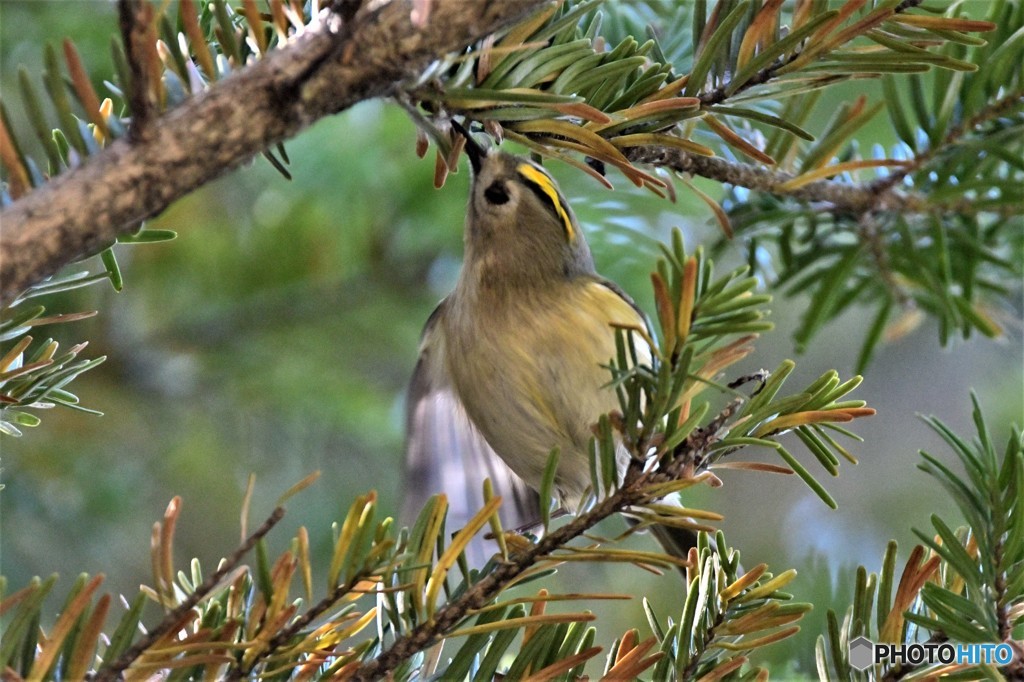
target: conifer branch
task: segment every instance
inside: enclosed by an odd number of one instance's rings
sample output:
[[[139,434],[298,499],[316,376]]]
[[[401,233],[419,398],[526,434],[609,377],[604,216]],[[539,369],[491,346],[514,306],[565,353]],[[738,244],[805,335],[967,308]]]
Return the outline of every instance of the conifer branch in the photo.
[[[1015,106],[1024,103],[1024,91],[1017,90],[1009,93],[997,100],[988,103],[968,120],[952,127],[939,145],[931,147],[916,155],[907,166],[869,184],[869,188],[881,195],[893,188],[909,175],[918,171],[936,158],[944,150],[956,144],[965,136],[985,123],[1006,113]],[[959,211],[968,207],[958,207]]]
[[[899,191],[892,187],[879,191],[867,184],[856,184],[826,180],[812,182],[791,191],[779,188],[796,176],[785,171],[769,169],[716,157],[701,156],[677,148],[659,147],[638,147],[627,152],[627,157],[633,162],[668,168],[674,171],[699,176],[735,186],[768,193],[810,203],[828,203],[834,211],[859,215],[872,210],[899,212],[918,212],[934,208],[923,196]]]
[[[284,507],[277,507],[258,529],[249,535],[235,551],[200,585],[185,599],[172,610],[144,637],[134,644],[117,659],[101,668],[92,679],[95,682],[111,682],[122,678],[122,673],[138,658],[185,618],[241,561],[244,556],[263,538],[271,531],[284,516],[285,512]]]
[[[513,23],[543,3],[539,0],[515,0],[481,5],[479,12],[467,12],[463,0],[434,0],[426,27],[413,26],[411,4],[403,1],[361,7],[347,23],[337,15],[325,13],[318,24],[306,28],[283,47],[153,122],[145,139],[136,142],[117,140],[82,166],[62,174],[3,210],[4,229],[0,238],[0,259],[5,269],[0,288],[0,304],[9,304],[20,292],[77,259],[98,252],[187,193],[234,168],[269,147],[291,137],[319,119],[370,98],[392,94],[400,83],[416,74],[433,59]]]
[[[603,520],[629,507],[640,503],[650,496],[644,490],[653,485],[670,481],[674,478],[663,472],[641,473],[637,467],[630,467],[621,487],[586,512],[575,517],[572,521],[548,534],[526,551],[511,555],[508,561],[500,565],[492,572],[469,589],[460,597],[439,609],[431,620],[420,625],[397,641],[381,655],[354,670],[351,680],[375,680],[385,678],[398,664],[439,641],[472,611],[488,604],[520,575]],[[702,455],[703,451],[693,450],[679,457],[691,461]]]

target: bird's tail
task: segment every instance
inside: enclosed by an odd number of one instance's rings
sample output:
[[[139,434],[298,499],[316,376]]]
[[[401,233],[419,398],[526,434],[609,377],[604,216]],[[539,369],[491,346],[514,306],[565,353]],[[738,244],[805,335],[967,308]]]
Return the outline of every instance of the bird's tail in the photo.
[[[697,535],[693,530],[658,524],[651,527],[651,533],[668,555],[683,560],[687,559],[690,549],[697,546]]]

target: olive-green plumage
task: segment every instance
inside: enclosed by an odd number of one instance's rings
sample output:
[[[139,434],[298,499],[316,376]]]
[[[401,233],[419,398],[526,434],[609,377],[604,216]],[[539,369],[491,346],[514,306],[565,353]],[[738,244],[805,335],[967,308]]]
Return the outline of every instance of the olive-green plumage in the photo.
[[[589,442],[598,417],[619,407],[606,366],[615,354],[615,325],[645,327],[644,317],[618,287],[596,274],[590,251],[573,213],[551,177],[535,163],[492,149],[485,151],[469,138],[467,148],[474,170],[465,229],[465,261],[455,290],[441,303],[428,322],[421,345],[421,354],[410,391],[407,426],[407,512],[415,513],[432,493],[447,491],[456,523],[464,520],[481,505],[480,482],[488,476],[506,499],[504,522],[518,527],[538,519],[536,491],[552,448],[559,448],[560,458],[554,485],[563,506],[573,512],[590,485]],[[623,449],[619,457],[621,465],[629,458]],[[637,347],[645,354],[648,348],[638,339]]]

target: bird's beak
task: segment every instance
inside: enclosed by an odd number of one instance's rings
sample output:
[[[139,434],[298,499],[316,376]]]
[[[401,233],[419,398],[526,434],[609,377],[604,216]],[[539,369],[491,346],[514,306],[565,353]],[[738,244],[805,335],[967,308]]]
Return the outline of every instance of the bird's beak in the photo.
[[[470,161],[474,174],[479,173],[482,161],[487,153],[485,149],[475,141],[468,131],[463,126],[453,119],[451,122],[454,129],[466,139],[465,150]]]

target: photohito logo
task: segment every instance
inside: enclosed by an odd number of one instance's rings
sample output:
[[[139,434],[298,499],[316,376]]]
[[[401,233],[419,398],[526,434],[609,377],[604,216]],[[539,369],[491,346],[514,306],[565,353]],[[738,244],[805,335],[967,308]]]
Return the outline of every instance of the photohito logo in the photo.
[[[998,666],[1005,666],[1013,660],[1013,651],[1010,645],[1005,643],[993,644],[968,644],[947,642],[939,643],[920,643],[898,644],[876,643],[861,635],[849,643],[849,663],[855,670],[862,671],[874,664],[887,661],[891,664],[931,665],[936,663],[947,664],[994,664]]]

